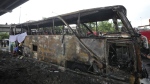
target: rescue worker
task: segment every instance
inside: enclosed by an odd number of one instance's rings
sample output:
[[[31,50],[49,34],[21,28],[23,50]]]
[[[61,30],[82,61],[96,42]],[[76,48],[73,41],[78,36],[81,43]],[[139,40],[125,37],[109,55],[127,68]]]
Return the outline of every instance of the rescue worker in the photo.
[[[17,44],[13,51],[13,56],[16,56],[17,54],[18,49],[18,45]]]
[[[150,54],[149,56],[150,51],[149,53],[149,47],[147,37],[143,35],[141,35],[142,42],[142,46],[141,51],[143,55],[144,56],[148,58],[149,60],[150,58]]]
[[[17,56],[18,55],[22,55],[22,44],[21,42],[18,46],[17,44],[13,51],[13,55]]]

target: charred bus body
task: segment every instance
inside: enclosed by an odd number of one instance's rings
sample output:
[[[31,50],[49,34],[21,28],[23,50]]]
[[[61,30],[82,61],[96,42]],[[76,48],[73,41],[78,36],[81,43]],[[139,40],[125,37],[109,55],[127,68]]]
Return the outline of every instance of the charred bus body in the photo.
[[[57,16],[48,18],[43,20],[25,23],[20,24],[16,25],[16,28],[21,28],[21,32],[27,32],[28,34],[24,41],[24,49],[23,51],[24,55],[32,57],[41,61],[49,62],[65,68],[99,75],[107,78],[108,77],[121,81],[124,83],[129,83],[133,84],[135,82],[139,83],[139,79],[143,77],[142,72],[139,43],[140,43],[138,38],[139,36],[133,29],[131,25],[126,16],[126,9],[122,6],[108,6],[110,7],[105,7],[83,10],[67,14]],[[98,27],[99,23],[105,21],[112,22],[113,24],[114,31],[112,32],[100,30]],[[122,26],[119,25],[118,21],[122,23]]]

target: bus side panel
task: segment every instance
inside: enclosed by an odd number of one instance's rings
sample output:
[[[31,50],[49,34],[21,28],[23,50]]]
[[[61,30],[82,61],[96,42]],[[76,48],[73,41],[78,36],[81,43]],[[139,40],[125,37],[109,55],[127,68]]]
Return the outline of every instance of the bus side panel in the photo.
[[[65,66],[65,62],[66,60],[70,61],[83,63],[88,64],[93,60],[91,52],[90,52],[84,47],[80,43],[74,35],[64,35],[66,36],[60,35],[33,35],[35,36],[30,35],[28,36],[27,36],[24,42],[24,54],[39,60],[47,62],[51,62],[62,66]],[[86,38],[81,40],[88,48],[98,56],[99,56],[100,59],[104,59],[104,52],[105,54],[104,43],[105,43],[104,40],[94,39],[88,39]]]
[[[75,36],[69,36],[69,35],[65,37],[65,46],[66,44],[65,50],[66,48],[65,55],[68,57],[66,59],[70,61],[82,62],[87,64],[89,60],[90,54],[91,53],[87,52],[87,50],[81,46],[81,45]]]
[[[59,35],[33,35],[35,36],[30,35],[28,36],[27,36],[24,42],[24,51],[25,55],[30,56],[41,61],[50,62],[62,65],[64,65],[64,62],[63,62],[65,58],[62,53],[63,49],[62,51],[63,48],[61,40],[63,38]],[[60,64],[61,63],[63,64]]]
[[[81,39],[81,40],[92,52],[98,56],[101,60],[102,62],[102,60],[105,61],[105,58],[106,54],[105,56],[106,48],[106,44],[105,46],[106,42],[105,39],[91,39],[87,38],[85,39]]]

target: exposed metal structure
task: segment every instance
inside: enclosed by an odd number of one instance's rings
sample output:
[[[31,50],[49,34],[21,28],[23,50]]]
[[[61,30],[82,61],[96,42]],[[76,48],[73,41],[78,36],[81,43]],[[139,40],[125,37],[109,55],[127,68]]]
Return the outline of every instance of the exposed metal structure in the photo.
[[[34,58],[38,60],[52,63],[62,67],[84,72],[97,75],[100,77],[109,78],[108,80],[117,80],[123,84],[129,83],[133,84],[135,83],[139,84],[139,79],[146,76],[142,72],[142,68],[140,54],[140,48],[139,44],[140,44],[139,36],[133,29],[131,25],[126,16],[126,10],[124,6],[117,5],[119,6],[112,6],[83,10],[75,12],[48,18],[44,20],[35,21],[35,22],[24,23],[16,25],[16,28],[20,28],[22,32],[26,32],[29,34],[24,41],[24,47],[23,54],[30,57]],[[92,30],[91,22],[96,22],[95,28],[97,28],[97,24],[103,21],[107,21],[112,19],[115,31],[113,32],[104,32],[96,29],[96,32]],[[118,24],[118,20],[122,21],[122,27],[120,31]],[[71,26],[73,23],[74,27]]]
[[[66,14],[60,15],[60,17],[62,17],[68,24],[72,24],[77,23],[77,21],[80,14],[80,23],[92,22],[96,21],[100,21],[107,20],[114,17],[114,15],[118,12],[113,12],[116,10],[112,10],[116,8],[124,13],[125,16],[126,14],[126,9],[122,6],[121,5],[118,9],[118,6],[113,7],[113,9],[112,9],[111,5],[110,7],[103,7],[90,9],[86,10],[82,10]],[[58,20],[58,16],[54,16],[56,17],[45,18],[47,19],[36,21],[30,22],[19,24],[18,23],[17,27],[28,28],[26,27],[33,28],[37,28],[37,24],[38,26],[39,27],[44,27],[51,26],[53,25],[53,21],[54,21],[56,26],[65,24],[59,19]],[[91,16],[93,17],[90,17]],[[89,19],[86,19],[87,18]]]

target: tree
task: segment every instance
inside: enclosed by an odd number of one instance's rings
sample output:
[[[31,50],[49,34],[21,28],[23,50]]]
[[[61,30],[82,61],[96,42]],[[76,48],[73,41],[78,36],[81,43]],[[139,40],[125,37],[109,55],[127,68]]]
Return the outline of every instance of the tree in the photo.
[[[8,39],[9,38],[9,34],[5,32],[1,33],[0,34],[0,40],[4,39]]]
[[[104,32],[114,32],[115,30],[116,29],[112,26],[114,26],[113,23],[112,23],[108,21],[99,21],[101,22],[97,22],[97,31]],[[96,31],[96,22],[92,22],[90,23],[86,23],[86,24],[92,31]]]
[[[113,23],[111,23],[107,21],[102,21],[97,23],[98,29],[98,31],[107,32],[114,32],[115,30],[114,26],[113,28]]]

